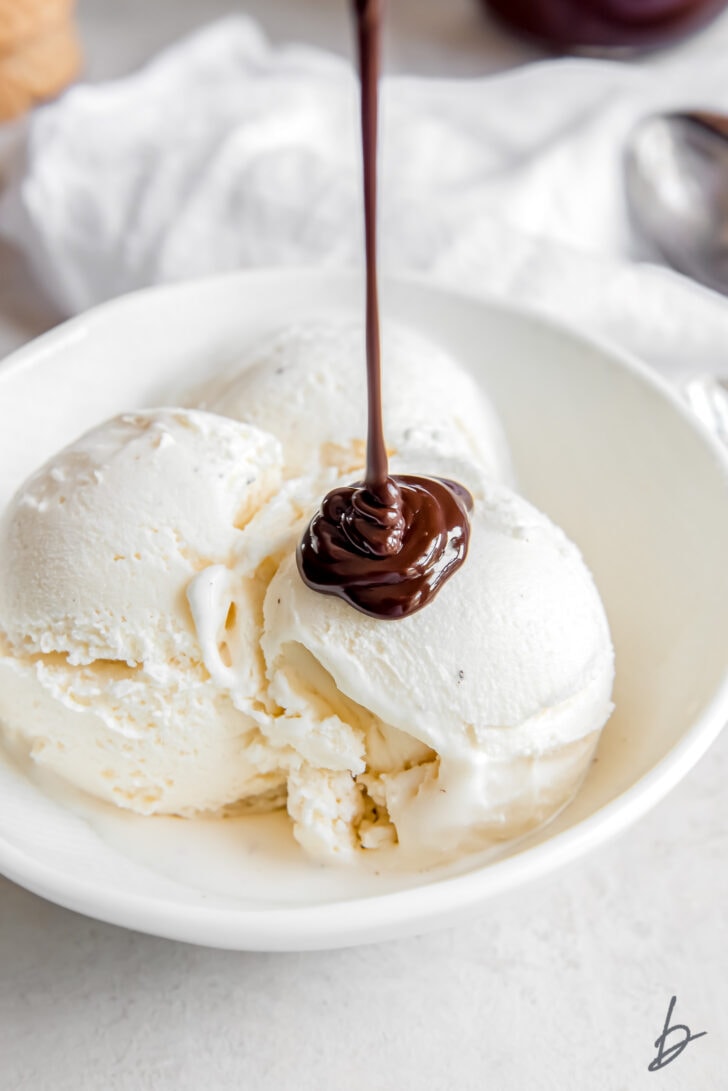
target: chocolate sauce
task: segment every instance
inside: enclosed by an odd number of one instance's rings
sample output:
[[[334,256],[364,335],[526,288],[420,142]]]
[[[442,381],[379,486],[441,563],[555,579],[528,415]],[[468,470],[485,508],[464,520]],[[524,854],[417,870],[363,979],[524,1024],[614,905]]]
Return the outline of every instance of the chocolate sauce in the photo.
[[[305,583],[319,592],[340,596],[357,609],[377,618],[394,619],[409,615],[426,604],[466,558],[469,538],[469,517],[473,499],[462,485],[441,479],[408,475],[390,477],[382,417],[381,377],[376,240],[378,88],[381,47],[381,12],[384,0],[352,0],[356,19],[361,90],[361,121],[363,156],[366,271],[366,337],[368,416],[366,475],[364,481],[329,492],[305,533],[297,551],[298,568]]]

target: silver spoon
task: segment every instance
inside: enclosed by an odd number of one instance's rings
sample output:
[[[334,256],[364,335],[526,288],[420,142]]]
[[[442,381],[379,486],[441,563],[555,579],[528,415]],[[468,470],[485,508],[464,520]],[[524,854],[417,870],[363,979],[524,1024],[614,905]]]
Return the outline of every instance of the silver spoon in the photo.
[[[628,209],[636,231],[658,255],[677,270],[722,293],[728,294],[728,116],[698,111],[657,115],[641,120],[629,135],[625,151],[625,186]]]
[[[728,296],[728,116],[700,111],[655,115],[642,120],[632,131],[626,144],[624,162],[627,206],[635,229],[652,251],[677,270]],[[682,395],[710,431],[728,444],[728,382],[709,376],[697,376],[684,385]]]

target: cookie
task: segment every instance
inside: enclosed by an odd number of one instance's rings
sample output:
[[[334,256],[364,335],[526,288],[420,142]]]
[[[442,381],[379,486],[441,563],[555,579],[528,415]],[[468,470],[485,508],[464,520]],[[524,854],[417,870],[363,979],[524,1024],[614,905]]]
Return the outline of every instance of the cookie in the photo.
[[[0,0],[0,53],[8,52],[69,20],[75,5],[75,0]]]
[[[21,114],[36,103],[57,94],[78,75],[81,63],[81,51],[74,26],[69,20],[29,40],[20,47],[0,54],[0,121],[6,121]]]

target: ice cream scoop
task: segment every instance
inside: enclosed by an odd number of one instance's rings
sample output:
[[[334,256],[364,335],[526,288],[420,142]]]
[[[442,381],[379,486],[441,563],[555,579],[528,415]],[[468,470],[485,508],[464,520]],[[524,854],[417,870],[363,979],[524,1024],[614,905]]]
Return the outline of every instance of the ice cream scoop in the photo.
[[[220,661],[236,660],[236,708],[227,689],[210,676],[186,591],[196,580],[199,599],[207,573],[228,568],[244,549],[245,529],[282,483],[282,456],[277,440],[250,426],[202,412],[170,409],[123,415],[100,426],[55,456],[22,486],[0,524],[3,578],[0,582],[0,719],[7,730],[27,740],[34,758],[93,794],[137,811],[188,813],[219,808],[280,785],[282,778],[256,727],[254,718],[264,683],[259,641],[265,580],[251,567],[228,582],[224,611],[213,637]]]
[[[524,833],[554,815],[572,798],[589,766],[600,731],[612,710],[613,654],[606,617],[594,583],[576,547],[547,518],[505,487],[486,484],[473,512],[470,551],[465,565],[424,610],[396,622],[368,618],[337,599],[317,594],[303,583],[291,558],[280,567],[266,594],[263,644],[271,693],[286,713],[270,728],[301,756],[301,766],[289,777],[288,806],[299,842],[320,859],[354,858],[361,849],[396,841],[401,860],[420,866]]]
[[[91,431],[54,457],[22,486],[0,522],[0,721],[5,732],[27,744],[34,759],[95,796],[142,813],[219,813],[233,807],[287,804],[296,837],[308,853],[325,862],[356,862],[390,845],[396,866],[421,868],[520,834],[548,819],[570,800],[587,769],[609,711],[614,662],[607,623],[595,586],[577,550],[545,516],[481,471],[475,484],[469,551],[462,567],[422,610],[396,621],[373,618],[305,586],[295,562],[296,543],[321,494],[322,466],[301,478],[287,475],[280,441],[256,426],[198,410],[160,409],[121,416]],[[440,476],[448,459],[431,450],[427,469]]]
[[[356,474],[364,468],[367,427],[364,329],[358,320],[313,320],[285,328],[253,346],[240,365],[193,396],[201,407],[257,426],[275,435],[281,443],[289,477],[332,468],[342,475]],[[435,343],[402,326],[384,324],[382,341],[383,413],[392,472],[429,472],[434,457],[445,473],[473,488],[483,477],[511,482],[512,474],[507,446],[496,412],[473,379],[457,361]]]

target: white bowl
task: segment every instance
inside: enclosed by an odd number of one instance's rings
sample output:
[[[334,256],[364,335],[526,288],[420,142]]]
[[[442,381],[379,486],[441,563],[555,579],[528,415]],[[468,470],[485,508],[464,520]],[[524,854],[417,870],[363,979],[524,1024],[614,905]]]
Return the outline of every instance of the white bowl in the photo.
[[[13,880],[66,907],[142,931],[213,946],[271,950],[333,947],[387,938],[451,923],[500,891],[520,885],[591,849],[641,816],[679,781],[715,739],[728,715],[728,459],[668,388],[638,363],[525,311],[471,299],[413,281],[384,284],[383,311],[440,341],[468,366],[495,402],[507,429],[522,490],[577,542],[593,572],[608,612],[617,655],[616,711],[604,732],[597,759],[577,799],[554,823],[519,843],[426,875],[356,875],[312,864],[293,843],[283,815],[220,821],[141,818],[83,798],[17,766],[8,756],[0,761],[0,869]],[[82,431],[121,410],[173,402],[181,391],[233,360],[260,334],[301,316],[362,311],[361,279],[338,273],[267,272],[242,274],[143,292],[109,303],[56,329],[14,355],[0,369],[0,509],[27,473]]]

